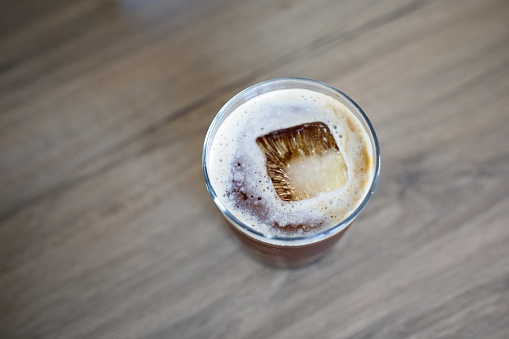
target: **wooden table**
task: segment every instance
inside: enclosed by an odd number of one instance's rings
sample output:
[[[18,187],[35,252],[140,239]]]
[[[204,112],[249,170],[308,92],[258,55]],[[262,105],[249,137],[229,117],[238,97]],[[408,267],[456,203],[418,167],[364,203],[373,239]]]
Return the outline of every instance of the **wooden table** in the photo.
[[[8,0],[0,4],[0,338],[509,338],[509,6],[508,0],[256,1],[120,0],[116,1]],[[353,97],[370,117],[382,145],[382,169],[378,189],[344,244],[312,266],[294,270],[272,269],[252,260],[225,229],[224,220],[206,190],[201,167],[201,151],[207,128],[221,106],[237,92],[259,81],[283,76],[307,77],[329,83]]]

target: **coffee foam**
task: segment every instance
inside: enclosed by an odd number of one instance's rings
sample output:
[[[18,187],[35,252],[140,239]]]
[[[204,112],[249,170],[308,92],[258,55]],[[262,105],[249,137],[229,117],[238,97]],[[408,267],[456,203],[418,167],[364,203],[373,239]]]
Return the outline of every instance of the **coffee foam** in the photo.
[[[367,193],[374,174],[371,143],[368,136],[358,120],[344,105],[332,97],[313,91],[302,89],[283,89],[262,94],[249,100],[238,107],[226,118],[218,129],[212,143],[208,157],[207,164],[210,182],[222,204],[237,218],[259,232],[273,236],[300,236],[320,232],[337,224],[343,220],[360,205]],[[297,201],[282,201],[278,196],[266,171],[265,156],[256,142],[257,137],[278,130],[320,120],[328,126],[346,162],[348,174],[348,180],[344,186],[334,191],[319,194],[313,198]]]

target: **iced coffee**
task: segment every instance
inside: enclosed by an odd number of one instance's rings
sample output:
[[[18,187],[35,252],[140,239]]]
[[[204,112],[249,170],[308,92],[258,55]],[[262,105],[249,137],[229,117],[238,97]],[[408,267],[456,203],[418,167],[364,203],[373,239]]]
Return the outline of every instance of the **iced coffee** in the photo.
[[[316,260],[342,236],[372,193],[377,180],[379,168],[379,149],[375,134],[367,118],[357,105],[342,93],[322,83],[304,79],[287,78],[273,80],[256,85],[242,92],[225,105],[212,124],[206,138],[203,156],[203,164],[207,186],[216,203],[242,242],[260,259],[279,266],[299,266]]]

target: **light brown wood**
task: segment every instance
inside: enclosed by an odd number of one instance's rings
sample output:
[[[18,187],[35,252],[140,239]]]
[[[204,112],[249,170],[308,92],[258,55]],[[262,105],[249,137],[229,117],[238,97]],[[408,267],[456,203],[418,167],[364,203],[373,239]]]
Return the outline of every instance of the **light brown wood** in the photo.
[[[509,338],[509,12],[509,4],[506,0],[260,1],[60,1],[5,1],[0,4],[0,338]],[[268,268],[251,259],[225,229],[224,220],[205,189],[201,166],[201,150],[207,128],[220,107],[237,92],[259,81],[282,76],[300,76],[327,82],[353,97],[370,117],[382,145],[382,169],[378,189],[343,243],[316,264],[295,271]]]

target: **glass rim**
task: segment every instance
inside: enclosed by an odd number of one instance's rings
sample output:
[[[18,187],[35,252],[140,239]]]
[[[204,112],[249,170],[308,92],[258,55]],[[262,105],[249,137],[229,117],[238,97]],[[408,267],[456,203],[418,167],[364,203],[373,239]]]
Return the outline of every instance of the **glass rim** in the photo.
[[[295,77],[286,77],[267,80],[255,84],[243,90],[230,99],[218,112],[210,125],[205,138],[202,154],[202,167],[204,174],[206,186],[215,203],[227,219],[233,223],[235,227],[239,228],[246,234],[256,238],[266,239],[267,242],[276,241],[286,243],[289,245],[293,242],[298,242],[308,240],[314,240],[308,244],[324,239],[341,231],[350,225],[367,203],[373,193],[378,181],[380,170],[380,162],[381,162],[379,142],[373,127],[369,119],[359,105],[347,95],[341,91],[325,83],[311,79]],[[219,121],[231,106],[249,93],[260,87],[279,82],[285,82],[306,83],[325,87],[346,100],[358,111],[368,128],[368,133],[372,139],[374,146],[375,159],[374,160],[375,167],[372,181],[369,189],[359,206],[346,217],[338,223],[320,232],[301,236],[289,236],[271,235],[258,231],[233,215],[224,205],[217,195],[210,181],[207,168],[207,147],[213,140],[212,134]]]

